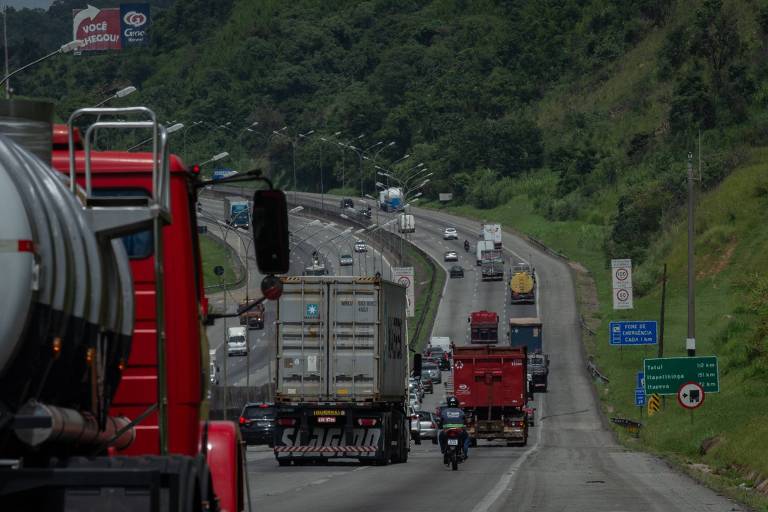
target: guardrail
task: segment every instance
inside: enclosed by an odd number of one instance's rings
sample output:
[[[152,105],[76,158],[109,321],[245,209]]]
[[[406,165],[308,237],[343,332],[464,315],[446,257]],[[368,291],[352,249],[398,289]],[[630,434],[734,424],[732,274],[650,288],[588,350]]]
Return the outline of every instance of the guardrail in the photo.
[[[610,382],[608,378],[600,371],[594,362],[592,356],[589,356],[586,367],[590,374],[596,379],[601,381],[606,384]]]

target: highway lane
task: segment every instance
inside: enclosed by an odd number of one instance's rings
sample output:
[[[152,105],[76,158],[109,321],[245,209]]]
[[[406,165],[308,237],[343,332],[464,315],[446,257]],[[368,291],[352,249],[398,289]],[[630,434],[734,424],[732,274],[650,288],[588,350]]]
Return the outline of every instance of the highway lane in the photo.
[[[627,451],[616,442],[611,432],[605,428],[585,365],[572,277],[567,265],[505,231],[504,242],[508,257],[532,260],[538,275],[540,315],[544,323],[544,347],[551,357],[550,392],[536,396],[537,420],[526,448],[478,447],[456,474],[443,468],[438,450],[430,443],[413,446],[409,463],[384,467],[350,465],[278,467],[270,453],[248,451],[252,503],[264,510],[432,510],[483,512],[493,510],[582,511],[727,511],[744,509],[675,471],[653,456]],[[506,305],[493,283],[478,283],[476,295],[471,278],[448,282],[433,335],[447,333],[459,340],[466,327],[466,313],[476,307],[503,308],[506,316],[534,316],[535,307]],[[428,210],[412,209],[417,218],[416,242],[431,254],[446,249],[436,233],[449,224],[460,230],[459,250],[464,237],[478,232],[478,222]],[[436,387],[436,393],[425,401],[426,410],[440,399],[440,387]],[[418,234],[423,223],[425,238]]]

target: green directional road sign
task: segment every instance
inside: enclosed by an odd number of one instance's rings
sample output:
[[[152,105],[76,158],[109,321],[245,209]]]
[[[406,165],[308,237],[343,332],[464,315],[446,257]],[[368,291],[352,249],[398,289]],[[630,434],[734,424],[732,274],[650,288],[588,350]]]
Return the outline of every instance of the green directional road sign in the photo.
[[[647,394],[676,395],[683,384],[693,382],[700,384],[706,393],[719,392],[719,373],[717,356],[705,356],[703,357],[684,357],[644,359],[645,389]]]

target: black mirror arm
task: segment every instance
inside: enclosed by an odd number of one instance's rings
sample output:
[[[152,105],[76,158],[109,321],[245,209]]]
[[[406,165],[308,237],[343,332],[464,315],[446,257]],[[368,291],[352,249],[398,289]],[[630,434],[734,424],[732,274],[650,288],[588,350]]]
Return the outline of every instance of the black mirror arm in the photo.
[[[202,188],[209,185],[216,185],[233,183],[251,181],[261,181],[267,184],[270,190],[274,189],[272,181],[262,175],[262,171],[259,169],[254,169],[244,173],[229,177],[213,180],[201,180],[195,183],[195,188]]]

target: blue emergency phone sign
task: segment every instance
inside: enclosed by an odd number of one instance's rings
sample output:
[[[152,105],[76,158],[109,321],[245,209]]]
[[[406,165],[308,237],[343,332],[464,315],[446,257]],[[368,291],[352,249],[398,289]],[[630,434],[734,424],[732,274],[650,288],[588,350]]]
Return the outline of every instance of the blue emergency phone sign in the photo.
[[[656,345],[658,341],[657,331],[657,321],[620,321],[618,322],[610,322],[609,327],[609,337],[610,345]]]
[[[645,383],[644,372],[640,371],[642,372],[637,372],[636,384],[636,388],[639,389],[644,389],[645,387]]]
[[[646,402],[646,397],[645,390],[641,388],[639,388],[635,390],[635,405],[639,407],[645,406]]]

